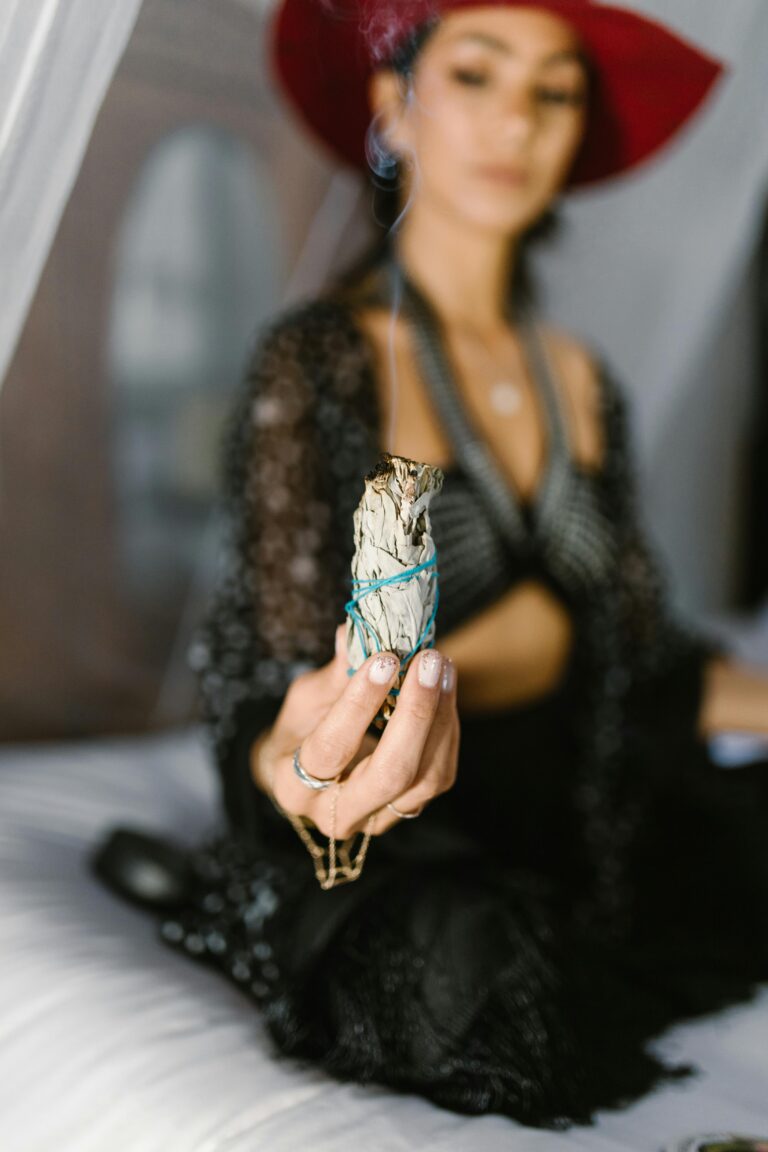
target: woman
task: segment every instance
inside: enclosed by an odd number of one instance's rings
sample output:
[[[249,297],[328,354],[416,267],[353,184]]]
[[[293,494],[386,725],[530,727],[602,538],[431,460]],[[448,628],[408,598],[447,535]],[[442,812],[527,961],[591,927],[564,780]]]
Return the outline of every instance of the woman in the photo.
[[[501,1111],[531,1125],[563,1126],[632,1099],[684,1069],[667,1068],[644,1047],[669,1022],[743,998],[768,974],[768,857],[761,832],[768,809],[768,765],[721,777],[707,755],[706,736],[732,728],[768,733],[768,682],[675,619],[636,513],[623,395],[604,359],[571,335],[538,322],[524,273],[524,249],[565,187],[612,176],[655,151],[697,107],[720,70],[715,63],[639,15],[578,0],[537,3],[345,4],[340,14],[306,0],[285,0],[274,40],[282,82],[312,126],[348,160],[368,155],[397,192],[397,226],[377,253],[315,300],[281,316],[259,340],[226,446],[231,563],[191,657],[200,674],[230,828],[220,839],[190,854],[191,876],[162,937],[226,971],[263,1010],[279,1050],[319,1062],[339,1077],[390,1084],[463,1112]],[[384,652],[348,677],[341,629],[352,549],[352,516],[367,472],[383,449],[442,466],[445,489],[432,508],[442,587],[436,646],[412,661],[394,714],[380,738],[368,729],[397,673],[398,659]],[[356,882],[324,891],[312,875],[323,837],[334,835],[357,861]],[[649,60],[663,100],[648,110]]]

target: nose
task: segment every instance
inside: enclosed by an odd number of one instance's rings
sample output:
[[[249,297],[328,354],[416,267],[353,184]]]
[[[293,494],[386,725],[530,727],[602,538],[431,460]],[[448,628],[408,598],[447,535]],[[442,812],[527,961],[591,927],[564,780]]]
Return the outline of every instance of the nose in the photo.
[[[534,121],[535,113],[534,104],[529,94],[525,90],[508,95],[503,102],[499,116],[499,130],[502,138],[521,142],[529,138],[534,129]]]

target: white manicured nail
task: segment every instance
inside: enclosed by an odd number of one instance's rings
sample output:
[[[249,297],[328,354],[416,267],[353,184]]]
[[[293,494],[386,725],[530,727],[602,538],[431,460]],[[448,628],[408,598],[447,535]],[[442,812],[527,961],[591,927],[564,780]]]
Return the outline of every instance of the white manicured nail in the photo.
[[[374,683],[380,685],[386,684],[392,679],[399,664],[396,656],[386,653],[377,656],[370,665],[369,672],[369,679]]]
[[[455,680],[455,667],[451,658],[444,658],[443,669],[441,685],[442,691],[446,693],[452,691]]]
[[[420,656],[418,674],[419,681],[421,685],[428,688],[432,688],[436,687],[440,678],[442,666],[442,657],[437,651],[429,649],[422,652]]]

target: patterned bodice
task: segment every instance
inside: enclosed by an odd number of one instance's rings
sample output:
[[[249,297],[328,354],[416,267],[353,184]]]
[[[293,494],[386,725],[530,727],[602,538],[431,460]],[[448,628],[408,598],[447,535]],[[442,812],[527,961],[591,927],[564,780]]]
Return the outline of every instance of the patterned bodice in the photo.
[[[419,373],[456,459],[456,466],[445,470],[446,482],[430,513],[439,559],[441,596],[438,631],[445,633],[522,578],[534,577],[551,586],[567,603],[591,593],[611,574],[616,550],[610,519],[602,507],[599,478],[574,460],[563,410],[564,391],[555,374],[538,318],[529,308],[515,318],[529,373],[545,423],[546,461],[534,497],[524,501],[504,477],[486,440],[479,434],[464,403],[437,322],[428,303],[398,267],[386,264],[353,303],[391,306],[394,299],[408,326]]]

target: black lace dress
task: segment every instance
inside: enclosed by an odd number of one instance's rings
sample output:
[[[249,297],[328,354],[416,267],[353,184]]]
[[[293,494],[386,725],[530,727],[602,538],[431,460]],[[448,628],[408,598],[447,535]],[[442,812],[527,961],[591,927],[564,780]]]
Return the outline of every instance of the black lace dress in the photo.
[[[755,982],[768,977],[767,764],[729,773],[716,770],[695,730],[706,661],[721,648],[671,614],[661,570],[638,522],[623,395],[603,357],[599,357],[605,454],[600,472],[574,465],[551,373],[535,323],[530,330],[532,363],[548,423],[550,452],[541,489],[528,507],[500,487],[491,461],[466,454],[468,424],[445,396],[433,398],[453,437],[457,462],[432,510],[442,586],[437,641],[522,579],[539,578],[569,606],[576,639],[558,689],[531,705],[464,719],[457,785],[412,820],[372,841],[363,875],[356,883],[321,892],[305,848],[250,778],[249,749],[256,735],[274,720],[292,677],[329,660],[349,589],[353,512],[381,444],[372,352],[348,299],[337,291],[294,309],[259,336],[225,444],[226,506],[230,533],[218,593],[189,657],[200,677],[205,715],[223,788],[227,830],[192,853],[197,886],[186,908],[159,924],[166,942],[223,970],[264,1014],[278,1051],[321,1064],[340,1078],[385,1083],[462,1112],[500,1111],[531,1125],[559,1127],[589,1121],[595,1109],[635,1099],[656,1083],[690,1070],[665,1067],[646,1046],[669,1023],[751,995]]]

